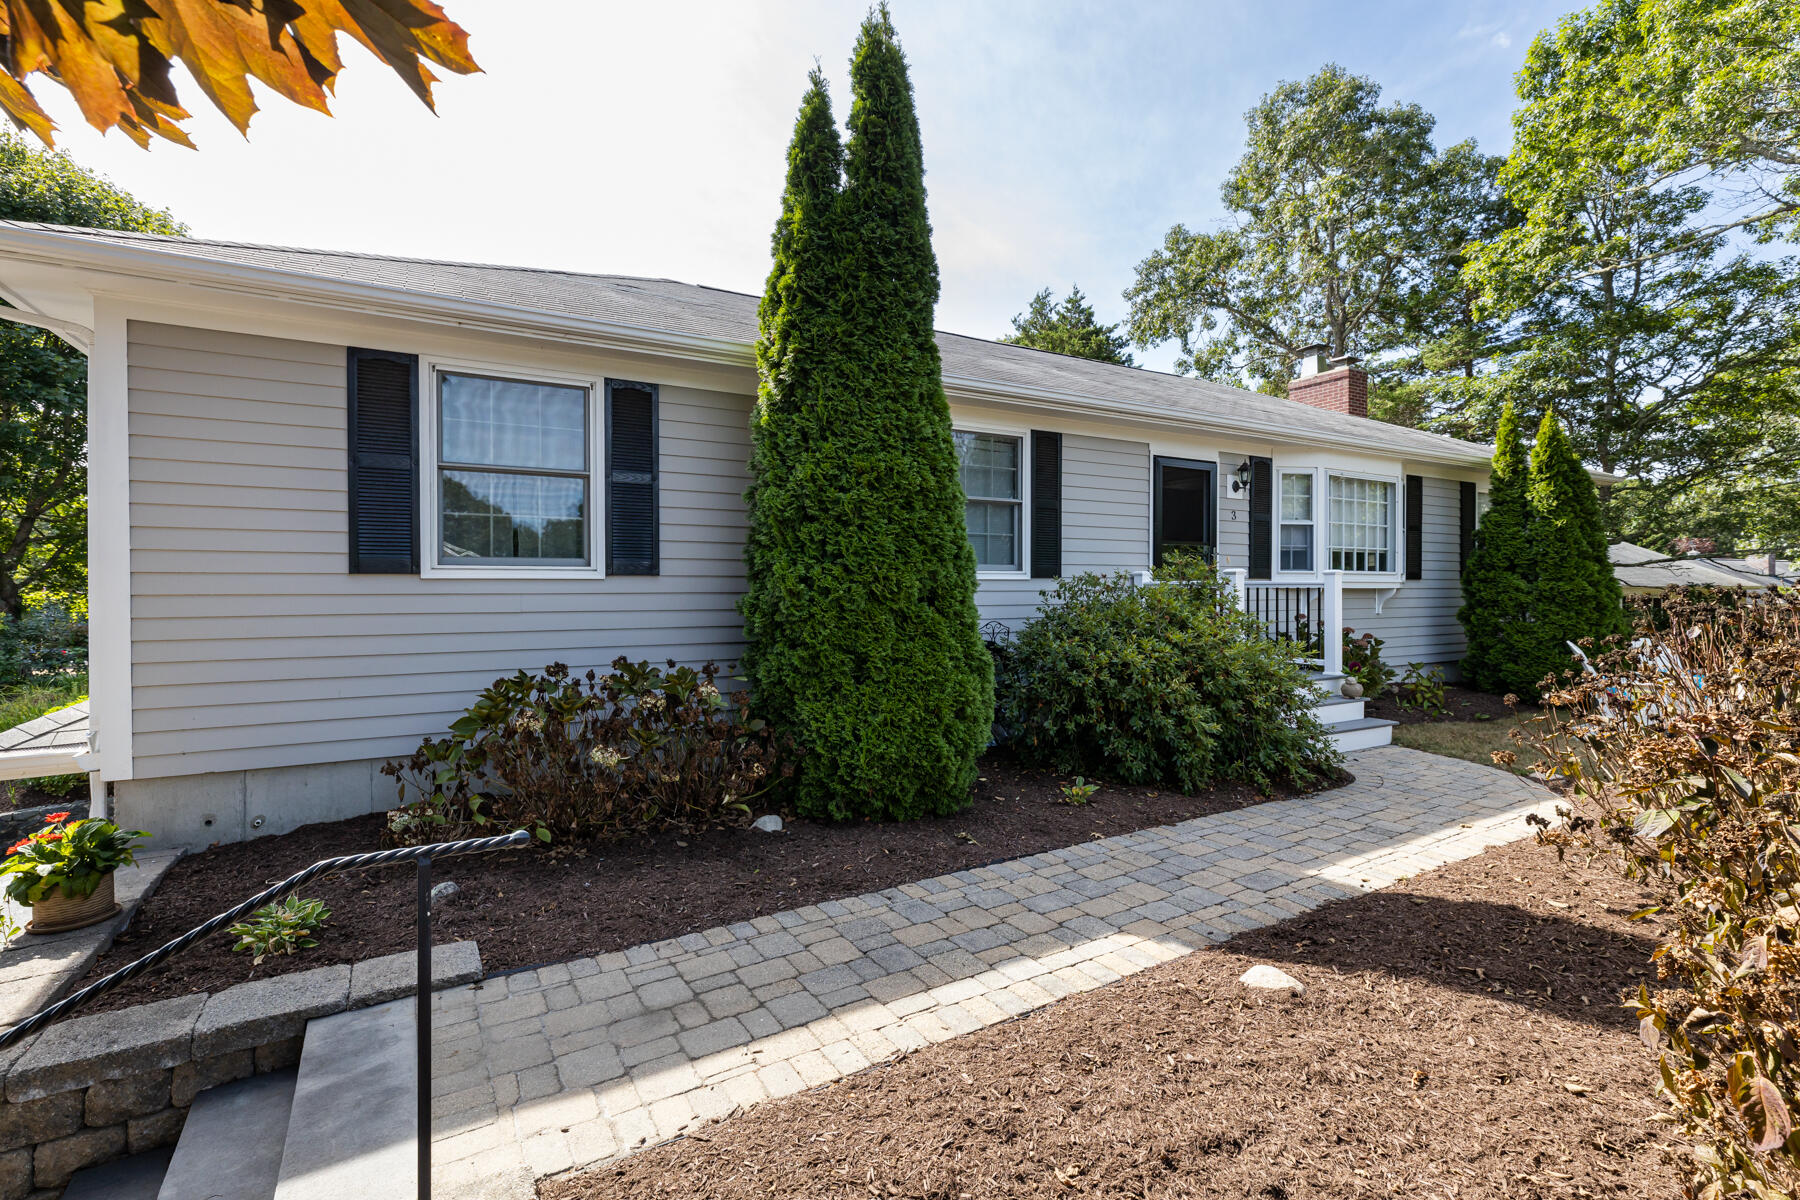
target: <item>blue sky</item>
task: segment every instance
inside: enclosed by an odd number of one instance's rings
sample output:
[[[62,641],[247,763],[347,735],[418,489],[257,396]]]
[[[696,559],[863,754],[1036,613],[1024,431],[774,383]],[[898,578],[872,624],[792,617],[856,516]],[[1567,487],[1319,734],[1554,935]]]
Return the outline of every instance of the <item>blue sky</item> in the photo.
[[[635,4],[571,0],[441,0],[468,30],[485,75],[445,79],[435,118],[392,76],[358,51],[341,79],[333,120],[271,100],[244,140],[207,107],[192,125],[199,153],[163,145],[146,154],[116,135],[101,139],[50,88],[40,89],[65,131],[58,144],[146,200],[169,208],[202,236],[674,278],[754,292],[761,289],[793,113],[815,58],[831,80],[841,119],[847,105],[847,58],[866,5],[859,0]],[[1120,319],[1134,266],[1176,222],[1209,229],[1222,221],[1218,185],[1242,151],[1243,113],[1280,80],[1304,77],[1329,60],[1377,79],[1387,100],[1415,101],[1437,116],[1440,145],[1472,136],[1493,153],[1507,147],[1515,72],[1532,37],[1569,10],[1563,3],[1083,3],[892,0],[918,97],[943,291],[939,327],[995,337],[1038,288],[1079,282],[1106,320]],[[1141,357],[1165,369],[1175,353],[1166,346]]]

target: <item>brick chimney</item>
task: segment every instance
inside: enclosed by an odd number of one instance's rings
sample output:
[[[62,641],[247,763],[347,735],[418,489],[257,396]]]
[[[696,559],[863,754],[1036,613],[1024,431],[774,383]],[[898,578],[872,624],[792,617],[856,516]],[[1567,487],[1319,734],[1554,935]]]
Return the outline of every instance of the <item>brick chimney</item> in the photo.
[[[1359,357],[1354,355],[1328,357],[1329,347],[1320,344],[1301,349],[1299,375],[1289,383],[1287,398],[1326,410],[1366,418],[1368,414],[1368,374],[1358,367]]]

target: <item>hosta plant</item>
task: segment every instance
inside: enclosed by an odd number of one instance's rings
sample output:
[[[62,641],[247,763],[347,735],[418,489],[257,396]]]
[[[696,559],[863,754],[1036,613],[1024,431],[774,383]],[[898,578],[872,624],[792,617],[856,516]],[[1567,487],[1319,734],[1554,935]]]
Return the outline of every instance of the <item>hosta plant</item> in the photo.
[[[1659,913],[1664,932],[1654,956],[1658,979],[1627,999],[1644,1043],[1660,1055],[1660,1089],[1693,1154],[1686,1195],[1707,1200],[1790,1197],[1800,1194],[1800,1134],[1794,1130],[1800,1095],[1800,597],[1791,591],[1742,604],[1677,593],[1638,611],[1638,636],[1627,646],[1595,649],[1592,672],[1548,693],[1539,742],[1546,768],[1574,785],[1560,823],[1543,822],[1539,837],[1559,851],[1604,855],[1661,894],[1641,916]]]
[[[17,903],[28,905],[40,902],[53,889],[60,888],[63,896],[72,899],[90,896],[109,872],[135,861],[134,848],[137,841],[150,836],[144,831],[124,831],[107,818],[70,820],[69,812],[49,813],[44,826],[13,845],[0,868],[0,875],[9,877],[4,893]]]
[[[227,933],[238,938],[233,947],[234,952],[251,952],[253,965],[260,965],[264,958],[273,955],[290,955],[317,946],[316,935],[330,917],[330,911],[322,900],[291,896],[256,909],[248,920],[228,926]]]

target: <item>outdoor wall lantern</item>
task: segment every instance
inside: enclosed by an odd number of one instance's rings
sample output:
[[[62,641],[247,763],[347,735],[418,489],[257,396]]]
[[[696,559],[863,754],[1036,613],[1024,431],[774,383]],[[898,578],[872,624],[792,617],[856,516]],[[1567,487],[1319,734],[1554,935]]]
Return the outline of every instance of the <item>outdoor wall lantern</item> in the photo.
[[[1252,480],[1252,466],[1250,460],[1246,459],[1240,463],[1232,484],[1232,490],[1234,494],[1249,488]]]

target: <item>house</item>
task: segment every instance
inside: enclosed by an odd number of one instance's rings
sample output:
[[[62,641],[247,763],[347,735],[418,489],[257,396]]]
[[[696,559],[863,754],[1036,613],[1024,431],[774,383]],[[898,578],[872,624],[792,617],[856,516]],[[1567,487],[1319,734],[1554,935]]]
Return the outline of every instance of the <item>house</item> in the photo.
[[[1628,595],[1659,592],[1673,586],[1705,586],[1762,589],[1800,584],[1800,565],[1768,554],[1739,558],[1693,554],[1676,558],[1626,541],[1609,545],[1608,558],[1623,589]]]
[[[165,846],[229,841],[390,806],[394,792],[376,768],[442,730],[495,676],[560,660],[585,669],[623,655],[696,662],[737,656],[757,297],[677,282],[0,223],[0,288],[11,318],[47,327],[89,354],[91,775],[127,824],[152,830]],[[1027,622],[1058,574],[1147,570],[1170,547],[1208,549],[1273,629],[1340,624],[1386,638],[1389,660],[1454,666],[1463,651],[1458,583],[1485,491],[1491,448],[1369,420],[1365,372],[1310,353],[1288,399],[950,334],[938,335],[959,448],[984,621]]]

